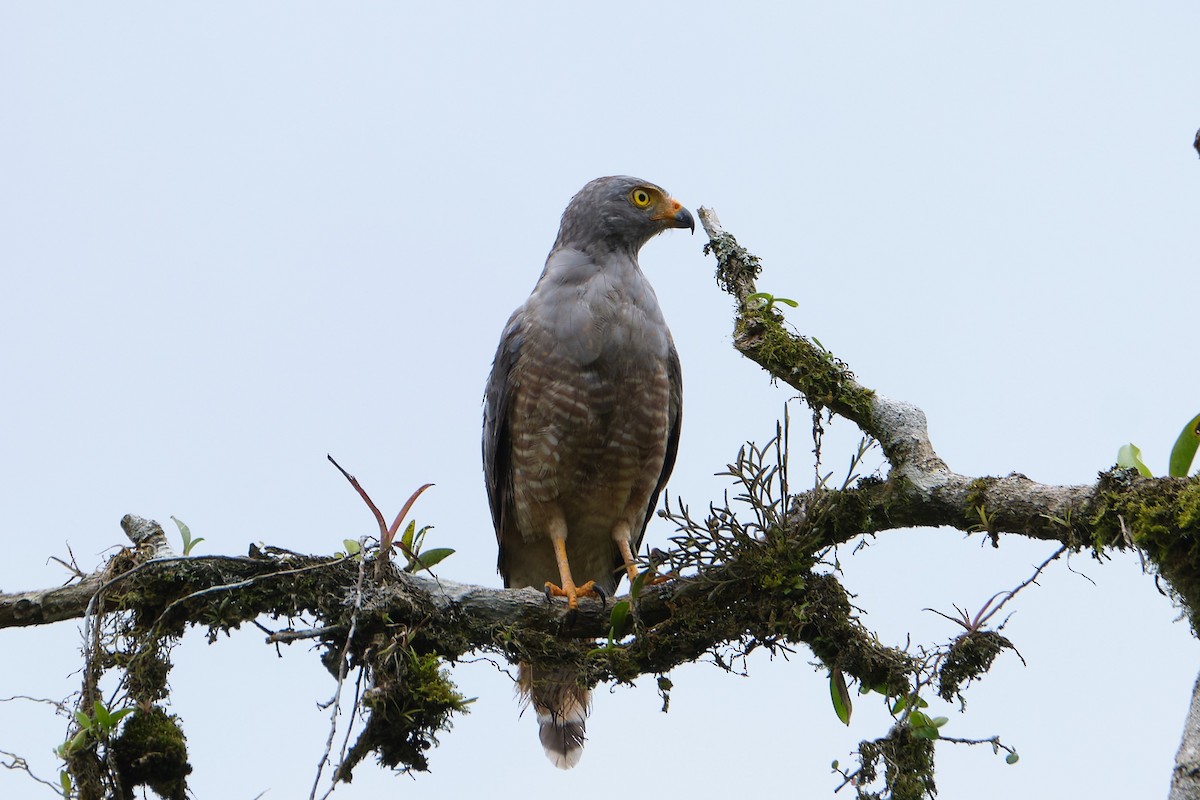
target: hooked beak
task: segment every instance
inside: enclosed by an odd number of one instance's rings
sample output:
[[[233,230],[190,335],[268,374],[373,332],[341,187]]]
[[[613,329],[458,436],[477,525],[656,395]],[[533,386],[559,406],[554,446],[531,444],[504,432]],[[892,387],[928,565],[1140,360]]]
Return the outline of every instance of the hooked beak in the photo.
[[[651,217],[653,220],[664,222],[666,227],[677,228],[688,228],[694,235],[695,223],[691,213],[677,201],[672,198],[668,198],[662,210]]]

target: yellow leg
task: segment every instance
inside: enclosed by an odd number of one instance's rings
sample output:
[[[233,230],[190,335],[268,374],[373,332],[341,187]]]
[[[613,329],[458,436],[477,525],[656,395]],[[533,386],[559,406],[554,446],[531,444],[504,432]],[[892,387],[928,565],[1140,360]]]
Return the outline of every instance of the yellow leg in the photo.
[[[621,526],[616,530],[615,540],[624,563],[631,586],[638,575],[638,571],[628,538],[620,535],[628,530]],[[665,582],[677,576],[670,574],[649,577],[644,581],[643,586],[650,586]]]
[[[617,545],[625,566],[631,586],[638,574],[638,571],[628,538],[618,534],[616,541]]]
[[[565,539],[556,537],[552,537],[558,569],[560,573],[561,587],[547,581],[545,585],[546,592],[551,596],[560,596],[568,598],[568,607],[575,610],[578,606],[578,596],[597,596],[598,592],[594,589],[594,581],[590,580],[586,583],[577,587],[572,578],[566,552]]]

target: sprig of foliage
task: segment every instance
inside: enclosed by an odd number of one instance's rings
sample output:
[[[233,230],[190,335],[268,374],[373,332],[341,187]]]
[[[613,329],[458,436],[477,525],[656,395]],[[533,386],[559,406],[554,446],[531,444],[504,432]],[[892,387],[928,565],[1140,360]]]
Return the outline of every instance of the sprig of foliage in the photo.
[[[183,546],[182,552],[184,556],[189,556],[194,547],[205,540],[204,537],[193,538],[189,528],[184,522],[173,516],[170,518],[175,522],[179,529]]]
[[[781,303],[793,308],[797,308],[799,304],[795,300],[782,297],[778,297],[766,292],[756,292],[746,297],[744,303],[744,308],[748,311],[770,311],[776,303]]]
[[[1189,421],[1184,427],[1177,439],[1172,449],[1169,461],[1169,475],[1173,477],[1187,477],[1197,451],[1200,446],[1200,413]]]
[[[347,472],[331,455],[326,457],[336,467],[358,493],[373,514],[380,529],[380,542],[375,572],[378,579],[389,560],[393,547],[399,550],[406,559],[406,565],[401,569],[410,574],[422,569],[428,570],[455,552],[453,548],[435,548],[422,552],[422,547],[426,536],[432,525],[417,529],[414,521],[410,521],[401,534],[400,527],[417,499],[428,489],[432,487],[433,483],[426,483],[413,492],[389,526],[378,507],[355,477]],[[352,547],[349,540],[344,540],[347,555],[358,556],[362,546]]]
[[[1183,428],[1172,447],[1168,467],[1168,477],[1187,478],[1200,444],[1200,414],[1197,414]],[[1153,477],[1153,473],[1141,458],[1141,450],[1135,444],[1127,443],[1118,450],[1117,466],[1129,469],[1136,469],[1143,477]]]
[[[456,552],[451,548],[432,548],[427,550],[423,549],[426,536],[433,526],[425,526],[417,530],[415,521],[410,521],[400,539],[399,548],[407,562],[403,569],[406,573],[414,573],[422,569],[427,570]]]
[[[106,741],[116,729],[122,719],[135,710],[132,706],[113,711],[106,707],[100,700],[94,702],[93,714],[89,715],[83,711],[76,711],[74,717],[78,730],[71,738],[56,748],[56,755],[65,760],[72,755],[97,742]]]

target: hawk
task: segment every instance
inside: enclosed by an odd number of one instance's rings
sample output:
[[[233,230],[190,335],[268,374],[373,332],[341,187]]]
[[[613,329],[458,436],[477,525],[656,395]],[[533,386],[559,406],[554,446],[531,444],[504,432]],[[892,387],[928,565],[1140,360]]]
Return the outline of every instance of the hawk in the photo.
[[[507,588],[534,587],[567,599],[568,608],[577,608],[579,596],[613,596],[622,575],[637,576],[634,554],[675,462],[680,429],[682,393],[680,362],[654,291],[637,262],[640,249],[652,237],[668,228],[695,228],[691,213],[659,186],[627,175],[591,180],[568,204],[544,269],[530,296],[511,316],[503,332],[486,387],[483,438],[484,475],[499,547],[498,568]],[[541,741],[550,760],[561,769],[573,768],[581,756],[590,697],[570,670],[550,670],[536,675],[532,664],[520,664],[518,690],[537,712]]]

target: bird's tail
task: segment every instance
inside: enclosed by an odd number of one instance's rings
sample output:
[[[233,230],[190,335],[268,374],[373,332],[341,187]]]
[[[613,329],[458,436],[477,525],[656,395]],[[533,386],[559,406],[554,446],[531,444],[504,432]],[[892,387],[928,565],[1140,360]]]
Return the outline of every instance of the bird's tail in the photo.
[[[575,672],[568,670],[552,670],[535,673],[533,665],[522,662],[519,666],[518,691],[524,703],[533,705],[540,727],[540,740],[549,759],[560,769],[570,769],[580,761],[585,738],[585,725],[590,706],[590,691],[578,685]]]

